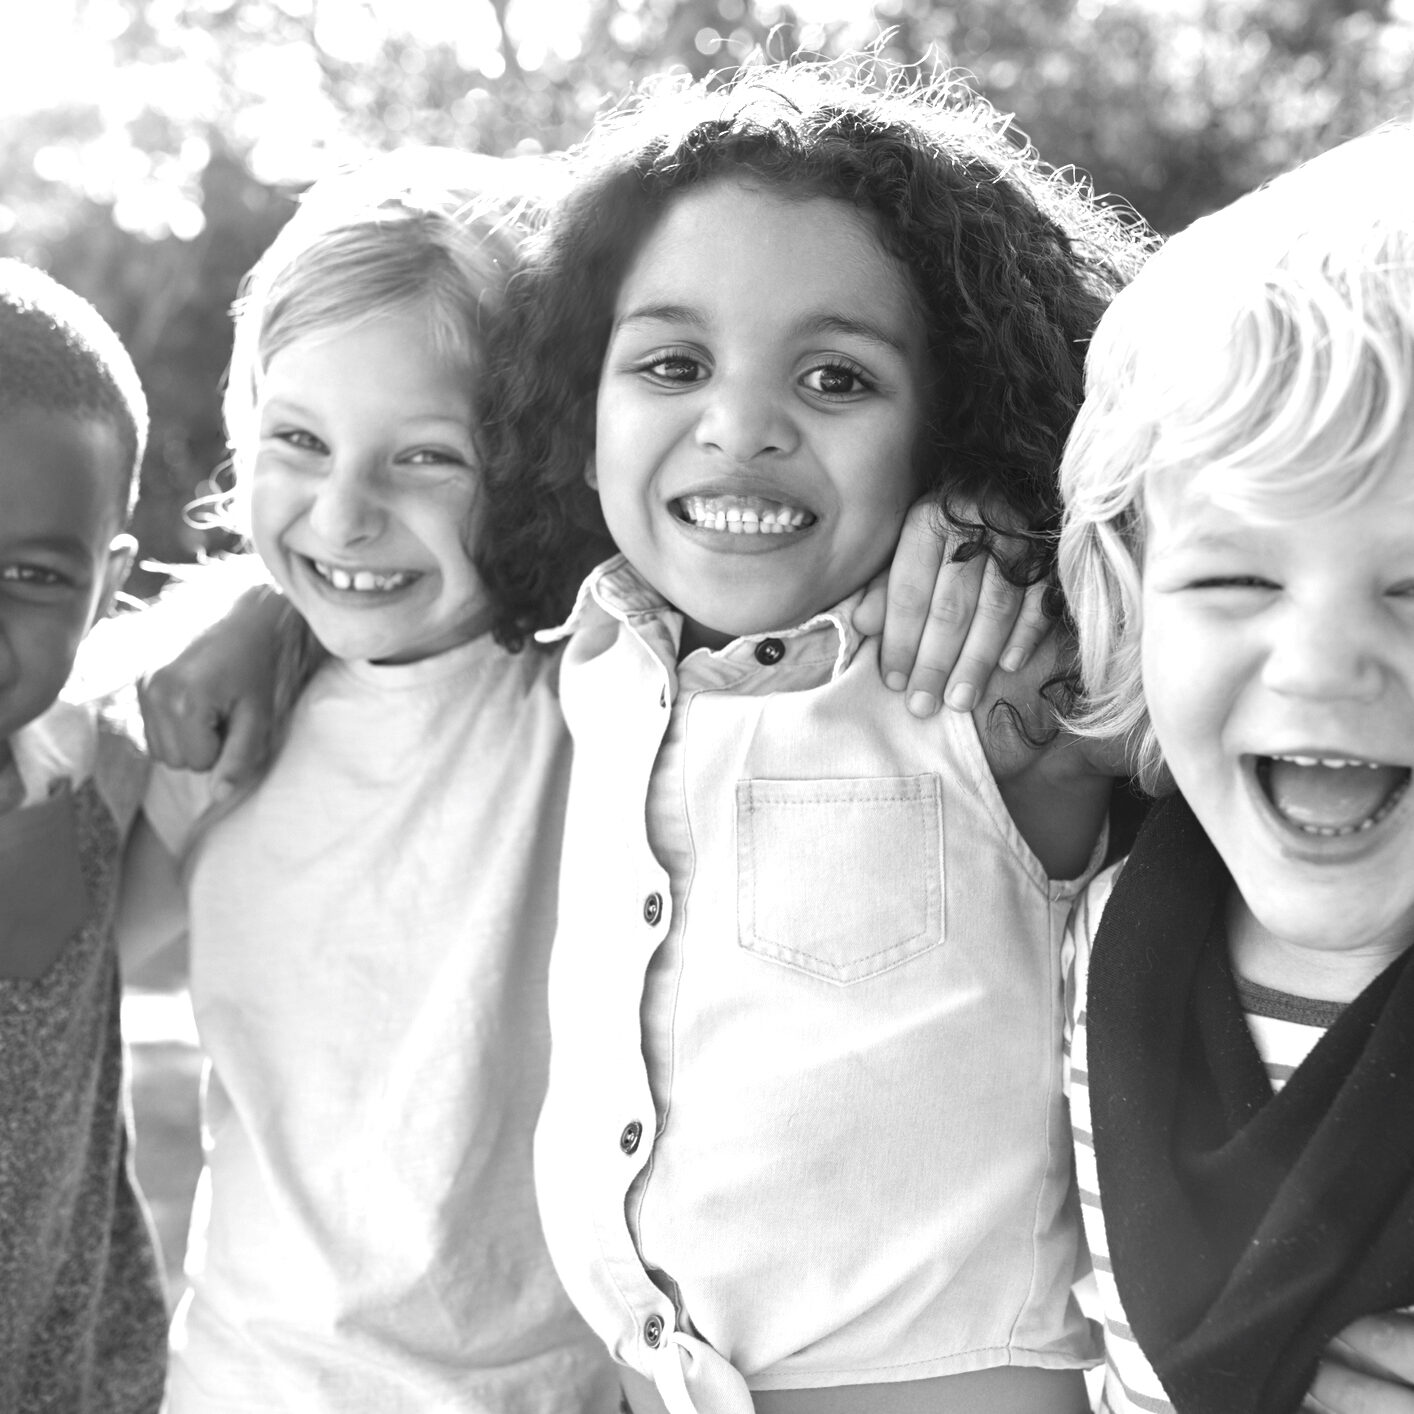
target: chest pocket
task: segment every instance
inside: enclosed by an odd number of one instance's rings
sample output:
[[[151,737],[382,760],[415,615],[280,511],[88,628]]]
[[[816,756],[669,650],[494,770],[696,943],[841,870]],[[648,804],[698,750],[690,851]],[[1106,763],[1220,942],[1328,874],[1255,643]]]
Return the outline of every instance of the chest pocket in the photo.
[[[747,951],[840,985],[862,981],[893,968],[942,943],[943,860],[940,846],[941,796],[937,775],[908,777],[800,781],[746,780],[736,786],[739,943]]]

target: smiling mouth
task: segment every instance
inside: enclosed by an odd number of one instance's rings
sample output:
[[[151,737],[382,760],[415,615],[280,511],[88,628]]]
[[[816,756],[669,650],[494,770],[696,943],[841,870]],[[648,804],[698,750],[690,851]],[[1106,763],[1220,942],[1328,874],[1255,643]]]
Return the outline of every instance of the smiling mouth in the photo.
[[[758,496],[691,495],[670,502],[672,513],[680,520],[701,529],[721,531],[731,534],[755,534],[782,535],[793,534],[814,524],[817,518],[810,510]]]
[[[1278,755],[1255,757],[1255,774],[1261,789],[1277,814],[1289,825],[1304,834],[1327,837],[1349,836],[1372,829],[1399,807],[1410,787],[1411,768],[1355,758]]]
[[[350,571],[315,560],[310,558],[309,563],[317,576],[337,590],[358,593],[386,593],[401,589],[421,577],[417,572],[407,571],[378,572],[364,569]]]

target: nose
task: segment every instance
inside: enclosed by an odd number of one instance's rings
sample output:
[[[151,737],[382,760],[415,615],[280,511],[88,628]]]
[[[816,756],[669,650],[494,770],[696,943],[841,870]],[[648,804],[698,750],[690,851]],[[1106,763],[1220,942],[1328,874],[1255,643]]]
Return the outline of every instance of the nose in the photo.
[[[308,514],[309,525],[331,549],[364,545],[378,536],[383,527],[385,513],[378,491],[374,469],[358,461],[338,461],[321,481]]]
[[[745,371],[729,376],[720,375],[713,381],[697,425],[696,438],[699,446],[719,452],[734,462],[746,463],[758,457],[792,452],[798,446],[799,435],[792,416],[777,394],[759,378]]]
[[[1367,605],[1359,612],[1352,605],[1347,613],[1339,604],[1319,605],[1291,604],[1274,620],[1262,674],[1265,685],[1280,695],[1318,700],[1368,700],[1379,692],[1385,678],[1377,644],[1378,625],[1372,621]]]

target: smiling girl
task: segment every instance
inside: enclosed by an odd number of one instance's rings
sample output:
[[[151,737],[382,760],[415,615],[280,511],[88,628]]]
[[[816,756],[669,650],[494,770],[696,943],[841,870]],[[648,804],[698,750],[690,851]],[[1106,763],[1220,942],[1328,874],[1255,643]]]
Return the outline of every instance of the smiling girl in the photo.
[[[248,279],[238,311],[225,409],[236,474],[236,508],[271,576],[309,628],[287,686],[288,718],[276,758],[250,792],[212,815],[212,777],[159,768],[146,808],[163,848],[184,858],[195,1018],[208,1065],[203,1110],[205,1164],[188,1249],[188,1291],[173,1324],[169,1414],[459,1410],[472,1414],[610,1414],[619,1400],[607,1360],[554,1277],[534,1206],[530,1143],[548,1064],[544,990],[568,751],[551,655],[506,651],[545,611],[533,587],[518,595],[487,588],[473,554],[481,530],[480,379],[518,235],[519,197],[510,165],[448,153],[402,153],[317,185]]]
[[[621,1363],[631,1408],[680,1414],[932,1410],[1079,1414],[1094,1337],[1071,1294],[1080,1248],[1061,1089],[1059,942],[1069,904],[1094,869],[1110,782],[1054,737],[1039,687],[1048,669],[1001,677],[973,712],[916,719],[880,681],[877,641],[862,639],[851,619],[868,578],[887,562],[910,502],[924,494],[967,496],[985,521],[1045,530],[1059,516],[1054,470],[1079,393],[1084,340],[1143,250],[1135,231],[1014,148],[980,99],[918,87],[881,93],[851,76],[802,68],[749,71],[719,89],[672,87],[603,122],[578,155],[578,181],[531,246],[515,283],[497,447],[486,465],[500,558],[523,556],[522,512],[589,477],[622,555],[593,572],[566,627],[561,696],[575,746],[551,984],[552,1072],[535,1151],[548,1243],[572,1297]],[[1019,579],[1047,573],[1040,536]]]

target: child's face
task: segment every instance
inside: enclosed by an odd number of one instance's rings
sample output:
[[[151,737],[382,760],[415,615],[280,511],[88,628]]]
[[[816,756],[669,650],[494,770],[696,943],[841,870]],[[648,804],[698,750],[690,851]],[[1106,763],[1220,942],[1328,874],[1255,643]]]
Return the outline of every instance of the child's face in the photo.
[[[118,432],[107,419],[22,406],[0,415],[0,749],[13,733],[49,708],[70,674],[79,645],[91,624],[105,610],[128,572],[136,542],[119,532],[123,517],[122,501],[129,455]]]
[[[916,451],[928,378],[923,328],[905,275],[881,250],[870,222],[843,202],[825,198],[793,200],[722,180],[677,196],[638,254],[619,292],[598,394],[596,454],[592,474],[613,539],[642,575],[686,616],[684,646],[719,645],[738,635],[791,626],[842,599],[888,562],[907,508],[920,486]]]
[[[1380,966],[1414,938],[1414,804],[1407,791],[1414,757],[1414,509],[1407,461],[1358,507],[1295,520],[1260,522],[1173,487],[1162,488],[1150,508],[1143,580],[1142,655],[1145,698],[1166,762],[1237,883],[1234,927],[1261,946],[1347,954],[1336,966]]]
[[[471,379],[465,367],[434,349],[422,318],[410,313],[300,338],[272,355],[261,380],[251,505],[253,543],[278,583],[328,652],[343,659],[404,662],[431,656],[483,633],[491,622],[487,595],[466,549],[478,490]]]

